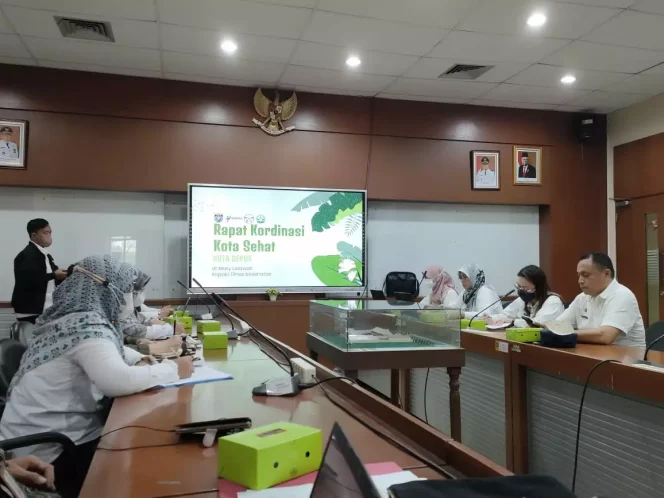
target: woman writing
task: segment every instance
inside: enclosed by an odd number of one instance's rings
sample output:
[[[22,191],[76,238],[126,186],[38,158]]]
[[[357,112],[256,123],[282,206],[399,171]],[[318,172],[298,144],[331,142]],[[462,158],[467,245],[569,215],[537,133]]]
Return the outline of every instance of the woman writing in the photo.
[[[441,266],[435,265],[431,265],[425,271],[424,278],[432,281],[432,288],[429,294],[423,298],[421,305],[435,307],[444,307],[451,308],[455,307],[459,299],[459,295],[456,290],[453,279]]]
[[[498,314],[489,314],[489,323],[496,325],[503,324],[507,326],[517,319],[527,317],[537,326],[541,326],[561,315],[565,309],[562,299],[550,290],[546,275],[537,265],[528,265],[520,270],[517,274],[517,281],[516,288],[519,296],[507,307]],[[529,326],[524,322],[517,320],[514,325],[525,327]]]
[[[491,315],[500,313],[502,309],[499,296],[491,286],[487,285],[484,272],[477,264],[470,264],[462,267],[458,272],[458,277],[465,291],[457,305],[464,313],[464,317],[471,319],[480,311],[485,310],[484,313]]]
[[[9,388],[8,400],[0,425],[0,438],[6,439],[47,431],[57,431],[67,436],[76,444],[76,456],[72,463],[57,444],[36,446],[30,453],[54,465],[56,486],[63,495],[77,496],[99,440],[104,425],[102,398],[128,395],[191,375],[193,366],[192,357],[185,357],[152,365],[138,353],[122,346],[122,332],[113,325],[121,314],[133,309],[132,290],[134,268],[109,256],[85,258],[53,293],[53,305],[38,318],[34,335]]]

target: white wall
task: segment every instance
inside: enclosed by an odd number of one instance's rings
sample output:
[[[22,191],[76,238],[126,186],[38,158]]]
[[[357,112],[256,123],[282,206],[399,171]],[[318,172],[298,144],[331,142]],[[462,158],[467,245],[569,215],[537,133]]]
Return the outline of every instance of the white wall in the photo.
[[[613,185],[614,177],[614,166],[613,147],[664,132],[664,93],[649,100],[612,113],[608,117],[607,158],[607,201],[608,243],[609,253],[613,260],[616,261],[616,222]]]

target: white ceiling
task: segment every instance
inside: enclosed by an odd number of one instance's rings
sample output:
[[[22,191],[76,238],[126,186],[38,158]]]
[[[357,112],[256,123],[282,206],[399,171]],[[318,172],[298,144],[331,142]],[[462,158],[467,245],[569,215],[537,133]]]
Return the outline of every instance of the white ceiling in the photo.
[[[30,65],[232,85],[274,87],[306,91],[387,98],[568,111],[591,109],[604,114],[664,92],[664,0],[138,0],[0,0],[0,63]],[[53,19],[55,15],[111,22],[116,43],[64,39]],[[437,76],[456,63],[484,64],[496,66],[474,81],[439,80]],[[525,21],[534,10],[545,13],[549,21],[540,29],[529,28]],[[219,46],[223,37],[234,38],[239,48],[232,57],[221,52]],[[360,67],[351,70],[344,62],[351,52],[363,59]],[[572,72],[578,80],[570,87],[560,84],[560,77]]]

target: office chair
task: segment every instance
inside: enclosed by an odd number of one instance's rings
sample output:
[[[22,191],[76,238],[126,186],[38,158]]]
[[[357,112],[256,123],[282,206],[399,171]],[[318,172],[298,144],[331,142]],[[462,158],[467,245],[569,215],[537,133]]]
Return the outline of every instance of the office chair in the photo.
[[[22,357],[27,348],[19,341],[12,338],[0,340],[0,398],[5,398],[10,384],[13,377],[19,368]]]
[[[10,327],[10,338],[20,342],[27,346],[28,336],[27,337],[28,331],[32,324],[22,321],[15,321]]]
[[[661,320],[654,323],[647,328],[645,332],[646,336],[646,344],[649,344],[653,341],[659,337],[664,334],[664,320]],[[659,351],[664,351],[664,339],[658,343],[654,344],[651,349]]]

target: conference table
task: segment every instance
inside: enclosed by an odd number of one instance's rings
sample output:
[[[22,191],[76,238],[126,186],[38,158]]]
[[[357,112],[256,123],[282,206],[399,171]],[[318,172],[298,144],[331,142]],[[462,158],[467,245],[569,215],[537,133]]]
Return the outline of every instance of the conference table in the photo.
[[[253,397],[251,389],[269,379],[288,375],[272,358],[280,359],[272,344],[278,345],[290,358],[302,358],[314,365],[319,380],[337,377],[333,372],[276,340],[270,343],[263,337],[253,332],[251,337],[230,342],[227,350],[204,351],[206,364],[233,375],[232,380],[157,390],[116,399],[105,426],[104,433],[88,473],[81,496],[85,498],[124,497],[167,497],[188,496],[213,498],[217,496],[217,447],[204,448],[200,441],[182,442],[170,431],[176,424],[234,417],[251,417],[254,428],[282,420],[320,428],[326,441],[335,422],[340,424],[364,463],[393,462],[421,477],[432,478],[509,475],[510,472],[379,397],[346,380],[338,379],[304,391],[295,397]]]

